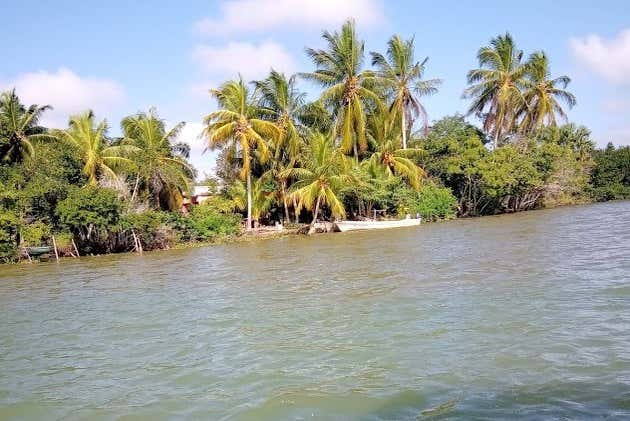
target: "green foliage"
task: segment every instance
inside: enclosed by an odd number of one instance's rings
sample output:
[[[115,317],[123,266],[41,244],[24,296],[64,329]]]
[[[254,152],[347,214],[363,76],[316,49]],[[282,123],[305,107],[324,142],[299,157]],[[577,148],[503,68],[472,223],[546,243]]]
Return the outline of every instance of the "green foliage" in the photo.
[[[7,210],[0,208],[0,263],[13,261],[17,256],[17,250],[19,238],[19,231],[22,224],[22,221],[18,214],[12,211]]]
[[[610,142],[606,148],[595,153],[595,166],[592,175],[591,181],[593,188],[593,195],[595,199],[601,201],[623,199],[630,199],[630,146],[621,146],[616,149]]]
[[[223,212],[227,204],[222,200],[211,200],[197,206],[192,207],[190,214],[186,216],[181,214],[173,213],[169,214],[168,220],[168,224],[176,230],[179,236],[179,240],[184,242],[205,241],[211,241],[224,236],[236,235],[240,233],[241,227],[240,223],[241,219],[239,215]]]
[[[396,193],[394,197],[398,207],[398,214],[401,216],[409,214],[413,217],[418,213],[424,220],[450,219],[456,217],[457,200],[450,189],[429,184],[426,184],[418,191],[407,188],[399,189]]]
[[[176,235],[174,231],[168,224],[169,218],[169,213],[160,211],[148,210],[148,211],[137,213],[126,213],[121,216],[119,224],[119,231],[126,243],[127,248],[133,248],[133,232],[140,239],[143,249],[147,250],[167,248],[174,244]]]
[[[91,252],[103,247],[104,241],[112,229],[118,226],[122,211],[122,204],[113,190],[92,186],[86,186],[82,188],[76,188],[69,194],[67,198],[60,202],[56,211],[63,226],[75,234],[83,245]],[[109,252],[109,246],[104,248]]]
[[[22,245],[31,247],[43,245],[48,243],[51,235],[51,230],[50,226],[41,221],[36,221],[32,223],[22,225],[20,233],[21,237]]]

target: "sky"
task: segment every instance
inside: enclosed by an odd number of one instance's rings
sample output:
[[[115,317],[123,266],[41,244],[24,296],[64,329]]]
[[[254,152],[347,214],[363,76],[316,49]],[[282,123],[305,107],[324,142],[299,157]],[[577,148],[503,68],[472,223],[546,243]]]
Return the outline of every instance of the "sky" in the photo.
[[[199,137],[203,116],[217,108],[207,91],[240,74],[247,80],[260,79],[272,68],[289,74],[314,69],[304,53],[304,47],[324,47],[320,32],[337,29],[349,17],[355,19],[360,37],[365,40],[367,51],[384,51],[392,34],[415,38],[417,59],[429,57],[425,77],[444,80],[436,96],[422,98],[431,120],[467,111],[468,101],[461,98],[467,71],[477,67],[476,51],[495,36],[509,31],[526,55],[541,49],[550,57],[552,76],[569,75],[572,81],[568,89],[576,95],[579,104],[567,113],[571,121],[589,127],[597,144],[630,144],[630,7],[627,0],[572,0],[511,2],[488,0],[483,2],[403,0],[297,0],[135,1],[90,2],[69,0],[21,2],[0,1],[0,90],[15,88],[23,103],[50,104],[55,108],[44,117],[43,125],[64,128],[69,116],[93,108],[98,118],[108,120],[111,135],[120,135],[120,120],[126,115],[156,107],[160,116],[171,125],[183,120],[187,123],[179,138],[192,146],[191,159],[201,175],[212,174],[216,153],[205,151],[204,141]],[[318,89],[301,81],[301,87],[314,99]]]

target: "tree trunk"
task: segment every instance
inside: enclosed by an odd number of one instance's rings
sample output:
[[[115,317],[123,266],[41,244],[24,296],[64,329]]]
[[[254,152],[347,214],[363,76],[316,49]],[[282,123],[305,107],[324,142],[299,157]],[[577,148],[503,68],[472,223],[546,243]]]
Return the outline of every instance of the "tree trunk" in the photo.
[[[407,140],[406,125],[406,121],[405,110],[403,109],[401,113],[402,127],[402,148],[405,149],[407,148]]]
[[[309,232],[307,233],[312,234],[316,231],[315,230],[314,226],[316,222],[318,216],[321,198],[321,195],[318,195],[315,208],[313,214],[313,219],[310,225]]]
[[[285,217],[287,223],[290,222],[290,218],[286,194],[286,180],[282,180],[281,183],[281,190],[283,203],[284,207]]]
[[[298,224],[299,224],[299,214],[297,208],[298,210],[297,201],[297,200],[294,196],[293,198],[293,205],[295,216],[295,223]]]
[[[137,175],[133,191],[130,202],[133,203],[134,200],[136,196],[139,183],[139,175]]]
[[[252,229],[252,209],[251,186],[251,171],[248,171],[247,176],[247,186],[246,184],[247,190],[247,230],[249,233]]]

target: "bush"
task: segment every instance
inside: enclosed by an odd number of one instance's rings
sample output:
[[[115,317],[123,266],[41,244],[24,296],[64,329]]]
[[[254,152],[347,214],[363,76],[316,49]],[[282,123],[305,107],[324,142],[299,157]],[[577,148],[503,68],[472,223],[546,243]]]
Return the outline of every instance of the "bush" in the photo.
[[[0,262],[8,262],[12,261],[17,257],[19,229],[22,221],[16,213],[6,210],[0,209]]]
[[[21,240],[23,245],[29,247],[33,247],[42,245],[47,244],[49,240],[51,235],[51,231],[50,226],[46,224],[41,221],[35,221],[35,222],[28,224],[23,225],[21,229]]]
[[[121,203],[113,190],[91,186],[86,186],[72,191],[65,200],[61,201],[57,207],[56,212],[62,224],[78,238],[82,250],[90,253],[104,251],[110,251],[108,240],[109,233],[117,229],[121,216]]]
[[[141,213],[130,213],[126,214],[121,218],[120,227],[121,232],[124,236],[127,243],[127,248],[133,247],[133,237],[132,230],[136,233],[142,244],[143,249],[149,250],[169,248],[175,242],[175,234],[172,228],[166,224],[170,214],[160,211],[146,211]]]
[[[173,227],[178,233],[180,240],[185,242],[194,241],[210,241],[222,236],[233,235],[240,233],[240,223],[241,217],[235,214],[220,212],[217,207],[215,201],[211,201],[192,207],[188,216],[180,214],[169,214],[169,225]]]
[[[456,217],[457,200],[450,189],[428,184],[422,187],[420,191],[409,189],[400,190],[396,195],[396,199],[398,204],[398,211],[399,215],[411,214],[413,217],[418,213],[424,220],[450,219]]]

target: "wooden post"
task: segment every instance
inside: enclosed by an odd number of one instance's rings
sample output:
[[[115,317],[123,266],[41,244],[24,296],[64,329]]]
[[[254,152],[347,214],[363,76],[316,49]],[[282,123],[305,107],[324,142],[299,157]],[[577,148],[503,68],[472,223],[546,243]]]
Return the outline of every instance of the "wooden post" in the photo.
[[[27,257],[29,261],[29,263],[32,263],[32,259],[29,252],[28,253],[28,248],[24,247],[23,248],[26,253]]]
[[[54,235],[52,237],[54,250],[57,263],[59,260],[58,250],[57,248],[56,241]]]
[[[136,231],[132,229],[132,233],[134,240],[134,247],[137,253],[138,252],[141,256],[142,254],[142,246],[139,239],[136,234],[135,232]]]
[[[79,257],[80,257],[79,251],[77,246],[73,238],[72,239],[72,243],[74,247],[76,254],[77,259]]]

